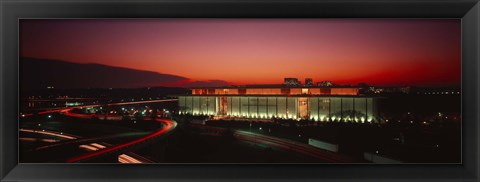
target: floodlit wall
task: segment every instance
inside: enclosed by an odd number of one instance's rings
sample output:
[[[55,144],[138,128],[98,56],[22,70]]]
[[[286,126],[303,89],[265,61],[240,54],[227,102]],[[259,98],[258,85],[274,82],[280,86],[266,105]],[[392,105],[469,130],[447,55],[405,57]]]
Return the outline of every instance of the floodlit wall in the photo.
[[[180,99],[180,97],[178,101],[179,105],[179,109],[180,111],[184,110],[188,110],[185,108],[186,104],[186,99]]]
[[[322,122],[328,121],[337,122],[354,122],[363,123],[376,121],[377,111],[377,104],[375,98],[367,97],[302,97],[272,96],[204,96],[179,96],[179,111],[182,113],[188,113],[198,115],[216,115],[251,118],[270,118],[274,117],[296,119],[306,118]]]
[[[377,107],[373,107],[377,105],[376,100],[375,100],[371,98],[370,98],[368,99],[367,100],[366,109],[368,117],[367,115],[367,119],[370,120],[372,120],[375,119],[371,116],[377,115]]]
[[[343,103],[341,98],[330,98],[330,106],[329,115],[330,121],[339,121],[341,120],[342,110],[342,105]]]
[[[233,115],[235,114],[235,116],[239,116],[240,110],[240,97],[230,97],[231,99],[231,104],[232,108],[230,114]]]
[[[359,122],[363,123],[366,122],[370,122],[374,120],[378,113],[377,112],[376,101],[374,98],[362,97],[312,97],[309,101],[310,119],[321,121],[332,121],[341,122],[339,121]]]
[[[195,113],[197,113],[204,114],[200,112],[200,98],[202,97],[192,97],[193,102],[192,106],[194,114]]]
[[[258,115],[263,118],[267,118],[268,114],[267,116],[267,97],[257,97],[258,99]]]
[[[287,100],[287,118],[289,118],[296,119],[297,117],[297,98],[293,97],[288,97]]]
[[[248,99],[250,98],[246,97],[240,97],[240,103],[241,101],[240,108],[240,115],[243,116],[248,116],[249,110],[249,101]]]
[[[253,117],[251,116],[256,117],[257,115],[257,108],[258,104],[257,103],[257,98],[259,97],[248,97],[249,100],[248,105],[249,109],[248,112],[248,116]]]
[[[206,115],[215,115],[217,110],[218,110],[217,105],[218,100],[216,97],[212,96],[204,96],[200,97],[194,96],[180,96],[179,99],[179,110],[184,113],[192,113]]]
[[[330,117],[330,112],[331,114],[330,107],[331,99],[329,98],[321,97],[323,98],[318,97],[318,114],[316,118],[316,121],[327,121]]]
[[[185,100],[185,104],[184,106],[180,105],[180,109],[182,109],[183,106],[185,108],[184,112],[193,113],[193,97],[191,96],[186,96],[182,98],[186,99]],[[179,100],[183,100],[184,99],[180,99],[183,97],[179,97]]]
[[[284,118],[288,117],[287,116],[287,97],[276,97],[278,103],[277,104],[277,117]]]
[[[318,98],[310,98],[308,103],[308,107],[310,112],[310,119],[318,120],[319,110],[319,103],[318,103],[320,99]]]
[[[267,99],[267,116],[271,117],[276,116],[277,116],[278,111],[277,104],[278,106],[277,101],[277,97],[266,97]]]

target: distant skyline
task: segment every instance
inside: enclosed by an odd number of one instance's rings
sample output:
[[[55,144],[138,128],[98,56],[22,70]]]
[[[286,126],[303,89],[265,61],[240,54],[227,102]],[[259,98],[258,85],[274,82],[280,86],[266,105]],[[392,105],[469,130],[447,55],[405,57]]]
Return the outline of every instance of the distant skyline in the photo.
[[[362,82],[374,85],[398,85],[431,86],[461,85],[461,28],[459,19],[84,19],[42,20],[20,20],[20,56],[25,57],[63,60],[76,63],[94,63],[181,76],[190,79],[191,84],[210,80],[238,85],[253,84],[281,84],[286,76],[297,78],[303,83],[305,78],[313,78],[314,82],[329,80],[339,84],[350,84],[355,85]]]

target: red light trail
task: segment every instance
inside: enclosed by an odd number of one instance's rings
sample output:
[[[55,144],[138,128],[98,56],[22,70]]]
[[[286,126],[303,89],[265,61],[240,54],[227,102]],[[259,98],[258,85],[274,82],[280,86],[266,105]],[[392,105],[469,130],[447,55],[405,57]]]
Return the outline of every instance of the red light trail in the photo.
[[[172,130],[176,127],[176,122],[164,119],[155,119],[155,121],[163,123],[165,126],[161,129],[154,132],[150,134],[133,141],[126,143],[107,148],[82,155],[74,157],[71,158],[66,161],[70,163],[77,162],[95,157],[97,157],[108,153],[116,151],[120,149],[128,147],[154,138],[164,134]]]

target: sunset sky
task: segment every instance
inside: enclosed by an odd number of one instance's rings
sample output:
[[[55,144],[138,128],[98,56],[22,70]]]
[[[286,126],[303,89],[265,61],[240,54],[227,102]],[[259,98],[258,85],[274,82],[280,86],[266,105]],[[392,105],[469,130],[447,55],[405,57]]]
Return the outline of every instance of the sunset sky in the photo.
[[[135,19],[65,20],[20,20],[20,56],[25,57],[55,59],[78,63],[95,63],[182,76],[194,81],[221,80],[234,84],[259,84],[282,83],[284,77],[297,77],[303,82],[305,78],[312,78],[316,82],[327,80],[342,84],[355,84],[362,82],[379,85],[460,85],[461,67],[461,28],[459,19],[286,19]]]

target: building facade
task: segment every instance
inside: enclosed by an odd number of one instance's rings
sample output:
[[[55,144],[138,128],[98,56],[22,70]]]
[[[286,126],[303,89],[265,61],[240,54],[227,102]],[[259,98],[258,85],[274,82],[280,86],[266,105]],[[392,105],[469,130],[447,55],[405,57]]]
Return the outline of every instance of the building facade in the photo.
[[[323,88],[319,87],[313,88],[295,88],[284,87],[280,88],[208,88],[192,89],[192,95],[179,96],[179,114],[208,115],[231,117],[266,119],[273,118],[296,119],[309,119],[317,121],[358,122],[377,122],[377,103],[376,98],[362,96],[358,94],[358,88]]]

